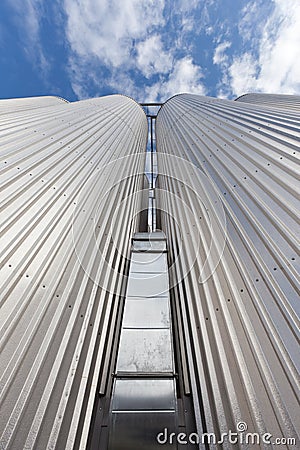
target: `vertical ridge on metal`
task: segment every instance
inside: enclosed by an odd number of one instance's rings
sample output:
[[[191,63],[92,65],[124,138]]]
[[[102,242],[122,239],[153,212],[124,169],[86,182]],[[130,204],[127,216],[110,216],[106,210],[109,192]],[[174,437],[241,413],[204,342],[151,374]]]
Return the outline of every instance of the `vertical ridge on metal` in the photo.
[[[156,449],[158,445],[157,436],[163,427],[167,427],[169,432],[174,432],[177,427],[177,410],[174,356],[172,333],[168,275],[166,239],[163,233],[159,232],[151,233],[136,233],[133,237],[130,269],[119,343],[109,420],[109,450],[129,450],[141,448]],[[166,448],[176,448],[176,444],[167,444]]]
[[[122,280],[127,275],[130,250],[130,236],[139,230],[139,213],[142,206],[141,193],[143,182],[147,136],[147,120],[141,107],[131,99],[120,95],[68,103],[56,97],[4,100],[0,102],[0,172],[1,186],[0,231],[1,296],[0,303],[0,449],[62,449],[85,448],[99,375],[109,355],[105,350],[115,332],[111,319],[115,314],[122,291]]]
[[[299,285],[299,142],[300,97],[282,96],[246,95],[235,101],[224,100],[182,93],[172,98],[163,105],[156,119],[158,178],[156,194],[158,207],[161,211],[161,228],[167,236],[170,265],[170,284],[179,297],[198,429],[200,433],[205,429],[218,437],[229,430],[236,432],[242,429],[260,434],[269,433],[275,438],[284,438],[282,448],[293,448],[299,440]],[[236,444],[241,448],[247,448],[245,443]],[[237,447],[228,443],[228,448]]]

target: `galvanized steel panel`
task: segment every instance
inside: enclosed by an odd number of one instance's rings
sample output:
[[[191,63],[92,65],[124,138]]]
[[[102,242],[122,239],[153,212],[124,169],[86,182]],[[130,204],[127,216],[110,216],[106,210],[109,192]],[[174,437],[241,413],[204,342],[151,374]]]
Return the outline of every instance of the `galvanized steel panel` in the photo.
[[[128,281],[128,296],[133,297],[138,297],[142,296],[146,297],[163,296],[167,296],[169,288],[168,281],[165,274],[157,273],[141,273],[137,272],[132,274]]]
[[[12,119],[16,112],[23,112],[27,110],[32,115],[35,109],[58,105],[63,102],[68,103],[68,101],[62,98],[54,96],[43,96],[39,97],[6,99],[0,100],[0,114],[6,116],[5,118],[8,122],[9,118],[9,114],[12,114]],[[4,117],[1,118],[3,121]]]
[[[155,253],[137,252],[133,252],[131,260],[131,268],[132,272],[136,272],[159,273],[163,273],[163,272],[167,273],[168,269],[167,267],[165,255],[163,254]]]
[[[130,329],[124,328],[121,334],[117,364],[117,372],[144,373],[171,373],[174,371],[172,346],[171,341],[171,334],[170,329]]]
[[[295,95],[271,94],[249,93],[238,97],[235,101],[250,103],[261,105],[272,108],[284,110],[286,109],[290,110],[294,110],[295,112],[299,112],[300,106],[300,97]]]
[[[176,407],[175,379],[117,379],[115,385],[113,394],[112,411],[147,411],[145,410],[152,411],[166,410],[175,411]]]
[[[296,438],[299,445],[299,241],[299,97],[247,95],[234,101],[184,94],[173,97],[164,104],[157,116],[158,186],[156,196],[159,208],[168,214],[162,214],[162,230],[167,234],[171,268],[170,286],[174,286],[174,295],[179,301],[184,330],[184,344],[186,348],[198,428],[200,435],[205,424],[207,431],[216,433],[236,431],[238,422],[245,422],[249,432],[270,433],[275,437]],[[280,448],[294,448],[291,443]]]
[[[1,257],[0,344],[0,440],[2,449],[20,449],[73,448],[79,426],[79,447],[85,447],[100,370],[107,356],[103,350],[115,332],[114,325],[110,320],[116,313],[120,296],[125,294],[121,279],[127,272],[127,261],[130,251],[130,238],[139,228],[138,213],[142,206],[140,190],[142,186],[147,136],[147,120],[141,107],[132,100],[123,96],[111,96],[70,103],[57,98],[17,99],[0,101],[1,188],[0,235]]]
[[[153,252],[155,251],[159,253],[166,251],[166,245],[165,241],[151,241],[153,242],[147,241],[134,241],[133,247],[134,251],[139,252],[137,251],[144,252]]]
[[[132,297],[127,297],[124,309],[123,318],[123,327],[128,328],[170,328],[170,320],[169,301],[168,297],[140,298]]]
[[[136,427],[136,413],[113,412],[113,417],[111,438],[109,444],[109,449],[118,450],[132,450],[136,448],[151,450],[155,450],[161,445],[157,443],[156,439],[152,439],[161,431],[161,424],[164,424],[167,429],[173,434],[176,430],[176,417],[175,412],[167,411],[168,412],[156,411],[146,411],[142,412],[139,412],[139,422],[140,426]],[[177,446],[176,441],[173,440],[171,445],[168,441],[162,448],[169,450],[177,450]],[[142,443],[140,447],[137,447],[137,443]]]

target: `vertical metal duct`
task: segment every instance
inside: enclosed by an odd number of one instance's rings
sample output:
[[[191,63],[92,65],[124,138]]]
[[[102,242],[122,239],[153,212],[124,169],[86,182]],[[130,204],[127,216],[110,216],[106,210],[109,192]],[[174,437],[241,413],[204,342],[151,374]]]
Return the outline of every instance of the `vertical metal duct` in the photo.
[[[142,207],[140,190],[143,183],[147,134],[147,121],[141,106],[125,96],[117,95],[71,103],[52,97],[0,101],[1,189],[0,223],[1,271],[0,331],[0,449],[58,449],[85,448],[99,376],[101,388],[105,390],[110,347],[115,331],[115,320],[126,281],[130,248],[130,237],[139,230],[139,212]]]
[[[113,393],[110,408],[108,450],[156,449],[158,445],[157,437],[161,431],[161,424],[168,426],[169,432],[175,432],[178,426],[177,420],[176,378],[169,294],[166,239],[162,232],[136,233],[133,237],[130,269],[116,365],[114,378]],[[169,450],[177,448],[176,444],[166,446]]]
[[[300,97],[282,96],[246,95],[234,102],[195,95],[183,94],[171,98],[160,110],[157,119],[158,190],[156,194],[162,214],[162,229],[167,235],[171,267],[170,271],[175,299],[179,299],[184,332],[184,339],[197,421],[198,433],[215,433],[219,440],[225,432],[256,432],[261,436],[265,433],[272,434],[271,443],[283,437],[281,448],[294,448],[299,442],[299,346],[299,108]],[[258,446],[246,444],[243,440],[238,444],[231,444],[224,439],[224,448],[263,448],[263,442]],[[211,448],[216,448],[211,437]]]

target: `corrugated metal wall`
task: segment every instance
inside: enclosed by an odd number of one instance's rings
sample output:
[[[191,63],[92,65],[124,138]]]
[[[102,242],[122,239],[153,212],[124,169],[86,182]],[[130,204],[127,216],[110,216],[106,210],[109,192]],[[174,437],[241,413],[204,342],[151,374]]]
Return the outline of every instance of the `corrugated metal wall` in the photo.
[[[0,226],[1,270],[0,326],[0,449],[85,449],[97,387],[103,394],[107,383],[110,350],[114,335],[120,296],[125,294],[131,236],[139,229],[139,212],[143,207],[142,193],[147,133],[147,120],[141,108],[131,99],[120,95],[69,103],[55,97],[0,100],[0,165],[1,187]],[[296,437],[299,429],[299,184],[299,97],[247,94],[234,102],[186,94],[173,97],[162,108],[157,117],[158,185],[156,194],[163,230],[168,238],[171,296],[178,323],[180,355],[185,393],[192,391],[199,433],[237,431],[237,422],[246,422],[249,431],[272,433],[273,437]],[[275,448],[296,447],[284,445]]]
[[[1,99],[0,104],[0,114],[14,114],[17,112],[22,112],[28,110],[32,111],[38,108],[54,106],[59,105],[63,102],[68,103],[68,101],[62,98],[53,96],[42,96],[40,97],[17,98],[13,99]]]
[[[140,209],[147,136],[147,121],[141,106],[125,96],[110,96],[101,98],[71,103],[52,97],[0,101],[1,189],[1,228],[0,235],[1,257],[0,344],[0,449],[21,449],[72,448],[76,438],[76,447],[85,447],[99,373],[103,374],[101,382],[105,388],[105,359],[110,357],[103,352],[114,334],[114,322],[122,289],[123,274],[127,272],[131,235],[140,229],[138,213]]]
[[[249,432],[270,433],[275,437],[296,437],[299,430],[299,254],[299,97],[252,95],[241,97],[237,102],[186,94],[173,97],[161,108],[157,118],[158,184],[160,190],[156,194],[162,217],[162,229],[167,235],[173,281],[173,298],[180,306],[184,329],[184,342],[197,418],[198,432],[207,431],[219,434],[228,430],[237,431],[237,422],[246,422]],[[295,448],[295,446],[282,445],[276,448]]]
[[[293,95],[274,94],[270,94],[248,93],[250,94],[245,94],[237,98],[236,101],[250,103],[254,104],[263,105],[267,107],[283,110],[287,109],[288,110],[294,110],[295,112],[299,112],[300,106],[300,97]]]

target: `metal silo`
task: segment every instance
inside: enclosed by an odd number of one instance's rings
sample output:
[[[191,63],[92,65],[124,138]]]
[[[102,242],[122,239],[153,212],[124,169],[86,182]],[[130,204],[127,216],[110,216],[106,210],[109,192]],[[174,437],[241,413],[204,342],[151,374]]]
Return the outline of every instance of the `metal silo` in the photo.
[[[299,113],[300,105],[300,97],[294,95],[272,94],[249,93],[238,97],[235,101],[261,105],[265,107],[269,107],[275,109],[285,110],[285,109],[289,110],[293,110]]]
[[[122,305],[132,234],[140,230],[140,211],[143,207],[141,191],[144,181],[144,170],[147,135],[147,121],[141,106],[125,96],[116,95],[71,103],[53,97],[5,100],[0,101],[1,187],[1,240],[0,391],[0,449],[85,448],[96,395],[105,391],[110,372],[111,348],[116,332],[116,318]]]
[[[299,97],[255,94],[248,94],[234,101],[185,94],[173,97],[162,106],[157,116],[150,108],[159,104],[144,104],[150,126],[141,107],[131,99],[120,95],[69,103],[57,97],[43,97],[0,101],[1,186],[0,411],[0,448],[123,450],[166,448],[170,449],[187,448],[263,448],[281,438],[281,448],[295,448],[299,425],[298,412],[299,264],[298,260],[299,196]],[[145,165],[145,152],[148,133],[150,156]]]
[[[295,448],[299,430],[299,163],[299,97],[274,95],[250,94],[233,101],[187,94],[173,96],[162,106],[157,118],[156,136],[158,164],[157,199],[162,231],[167,235],[172,300],[182,327],[180,335],[181,360],[186,369],[184,373],[186,393],[192,392],[198,434],[214,433],[221,442],[223,433],[234,432],[244,436],[249,432],[249,444],[241,438],[239,448],[263,448],[262,440],[257,446],[257,436],[272,435],[271,441],[283,437],[281,448]],[[224,448],[237,448],[237,444],[229,443],[228,434],[224,439]],[[211,440],[211,449],[218,445]]]

